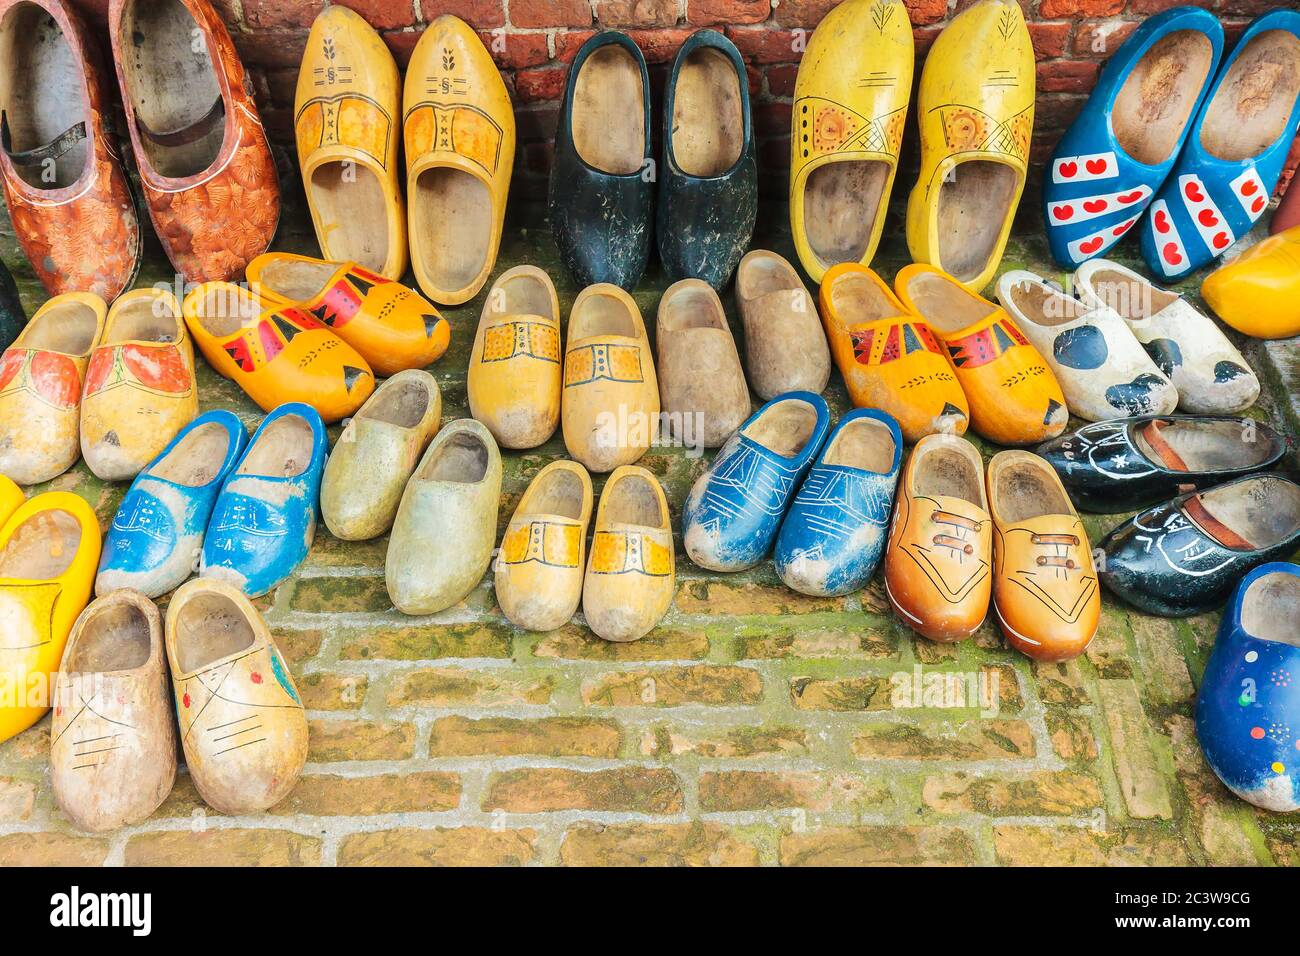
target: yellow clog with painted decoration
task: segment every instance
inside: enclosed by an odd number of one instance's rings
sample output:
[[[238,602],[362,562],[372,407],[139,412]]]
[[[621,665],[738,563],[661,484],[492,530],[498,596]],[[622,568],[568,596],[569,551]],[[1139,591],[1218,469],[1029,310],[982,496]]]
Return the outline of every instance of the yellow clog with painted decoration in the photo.
[[[462,303],[476,295],[488,278],[497,257],[515,150],[515,120],[509,94],[488,51],[472,28],[454,15],[441,15],[425,29],[414,49],[405,79],[403,128],[406,160],[408,216],[412,267],[423,292],[435,302],[452,305]]]
[[[993,279],[1002,257],[1025,182],[1033,124],[1036,82],[1034,50],[1017,0],[981,0],[954,18],[936,40],[926,59],[919,88],[917,110],[921,140],[921,169],[907,206],[907,242],[914,261],[936,265],[978,293]]]
[[[1202,296],[1221,319],[1238,331],[1255,338],[1268,339],[1288,338],[1300,334],[1300,226],[1296,226],[1265,239],[1226,262],[1205,278],[1201,288]],[[1293,188],[1300,194],[1299,186]]]
[[[795,87],[791,144],[790,213],[794,244],[804,269],[815,282],[820,282],[828,268],[842,262],[871,263],[881,236],[895,175],[912,84],[915,54],[912,30],[906,5],[900,0],[844,0],[825,17],[814,32],[801,61]]]

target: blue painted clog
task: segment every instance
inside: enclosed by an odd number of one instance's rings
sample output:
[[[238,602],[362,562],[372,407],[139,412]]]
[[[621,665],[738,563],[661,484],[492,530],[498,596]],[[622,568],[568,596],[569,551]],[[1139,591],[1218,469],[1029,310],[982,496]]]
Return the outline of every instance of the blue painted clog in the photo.
[[[830,434],[823,451],[809,471],[782,524],[775,548],[775,569],[787,586],[801,593],[817,596],[848,594],[863,587],[874,572],[883,554],[904,442],[899,425],[891,415],[875,409],[857,409],[845,415]]]
[[[1223,616],[1218,636],[1200,685],[1196,707],[1196,732],[1209,765],[1231,791],[1255,806],[1284,813],[1300,808],[1300,566],[1287,563],[1266,563],[1244,576]]]
[[[232,412],[221,410],[204,413],[179,432],[153,462],[136,477],[124,497],[104,540],[95,591],[101,597],[117,589],[132,588],[154,600],[181,585],[194,571],[218,493],[246,447],[248,439],[244,426]]]
[[[709,469],[694,483],[683,510],[682,523],[685,549],[694,563],[712,571],[739,571],[757,564],[767,555],[777,535],[789,501],[823,443],[829,427],[829,410],[823,398],[810,392],[794,391],[777,397],[760,408],[722,447]]]
[[[1148,18],[1108,61],[1084,109],[1056,146],[1043,180],[1043,213],[1052,254],[1062,266],[1073,267],[1110,249],[1130,230],[1165,181],[1188,136],[1190,121],[1202,104],[1223,51],[1223,31],[1213,14],[1194,7],[1177,7]]]
[[[322,418],[309,404],[287,402],[267,415],[257,430],[236,470],[228,477],[218,497],[203,547],[200,575],[230,582],[250,597],[258,597],[274,589],[288,577],[305,558],[313,540],[319,508],[319,492],[328,443]]]
[[[1148,266],[1159,276],[1172,281],[1217,258],[1249,231],[1264,213],[1300,122],[1300,11],[1277,9],[1257,18],[1249,25],[1225,61],[1188,134],[1187,144],[1163,188],[1159,190],[1141,227],[1141,249]]]

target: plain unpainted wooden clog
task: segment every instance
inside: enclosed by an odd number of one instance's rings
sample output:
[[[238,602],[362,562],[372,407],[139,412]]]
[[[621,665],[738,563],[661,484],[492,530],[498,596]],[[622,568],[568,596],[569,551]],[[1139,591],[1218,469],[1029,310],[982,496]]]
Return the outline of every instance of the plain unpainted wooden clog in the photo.
[[[765,402],[788,391],[808,391],[820,394],[828,384],[831,367],[830,352],[813,297],[807,291],[793,266],[779,254],[755,248],[743,257],[737,269],[735,295],[744,330],[747,379],[755,393]]]

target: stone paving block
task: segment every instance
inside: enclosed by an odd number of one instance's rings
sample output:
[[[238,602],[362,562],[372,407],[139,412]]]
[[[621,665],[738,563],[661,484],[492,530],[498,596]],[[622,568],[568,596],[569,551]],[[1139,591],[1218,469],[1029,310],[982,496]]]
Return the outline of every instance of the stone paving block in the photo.
[[[1099,682],[1100,703],[1109,732],[1112,761],[1129,814],[1137,818],[1171,818],[1173,814],[1168,788],[1154,749],[1156,745],[1152,730],[1142,709],[1136,684],[1130,680],[1104,680]]]
[[[657,824],[583,825],[566,832],[560,851],[560,863],[573,866],[753,866],[759,862],[759,849],[737,830],[720,824],[695,822],[679,824]]]
[[[782,727],[748,726],[732,728],[707,728],[658,724],[643,733],[640,743],[640,754],[665,758],[689,755],[704,758],[738,758],[776,756],[797,756],[809,754],[811,747],[808,731],[795,727]]]
[[[616,757],[621,745],[622,733],[616,721],[597,718],[561,717],[522,719],[503,717],[476,719],[446,716],[435,721],[432,726],[429,748],[431,756],[521,755],[530,754],[549,756]]]
[[[998,825],[994,827],[994,849],[998,863],[1017,866],[1181,866],[1194,863],[1176,833],[1156,828],[1133,828],[1108,832],[1067,826],[1053,827]]]
[[[975,847],[971,836],[961,829],[933,825],[929,826],[872,826],[823,828],[783,835],[780,842],[780,863],[785,866],[872,866],[896,864],[946,866],[972,865],[975,861]]]
[[[460,706],[480,707],[515,704],[544,705],[550,702],[558,678],[551,674],[516,677],[503,670],[478,670],[446,667],[416,670],[399,675],[387,692],[386,703],[389,708],[410,706],[444,708]]]
[[[340,866],[395,866],[402,867],[425,866],[518,866],[532,862],[536,857],[537,831],[529,829],[494,829],[478,827],[437,828],[431,829],[401,828],[348,835],[341,841],[337,861]]]
[[[235,867],[274,866],[314,866],[320,863],[321,840],[286,830],[253,828],[249,829],[210,829],[198,832],[187,830],[140,833],[128,838],[124,852],[124,863],[133,866],[212,866]]]
[[[708,665],[635,669],[607,674],[583,682],[582,689],[582,703],[594,707],[675,707],[689,705],[726,706],[757,704],[762,697],[762,679],[757,671],[743,667]]]
[[[675,773],[667,769],[627,767],[618,769],[587,772],[554,768],[524,768],[493,775],[481,807],[486,811],[501,810],[513,813],[538,813],[563,810],[616,811],[663,815],[682,812],[684,801],[681,785]]]
[[[977,761],[1032,758],[1036,749],[1030,726],[1024,721],[975,719],[953,726],[944,724],[870,723],[862,725],[851,744],[856,756],[863,759],[918,760],[929,761]]]
[[[891,802],[890,788],[882,781],[865,779],[856,775],[791,771],[764,771],[727,770],[701,773],[698,783],[700,810],[722,812],[776,810],[795,808],[818,812],[836,809],[883,812]]]

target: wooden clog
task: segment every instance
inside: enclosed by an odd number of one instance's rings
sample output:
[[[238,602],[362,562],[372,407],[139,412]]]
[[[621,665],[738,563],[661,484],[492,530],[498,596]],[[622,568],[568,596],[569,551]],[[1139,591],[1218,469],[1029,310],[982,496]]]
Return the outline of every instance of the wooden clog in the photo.
[[[1081,655],[1095,636],[1100,620],[1100,591],[1087,534],[1057,475],[1045,460],[1026,451],[1003,451],[991,458],[987,471],[987,498],[994,528],[992,604],[1007,643],[1031,657],[1043,661],[1064,661]]]
[[[744,570],[764,560],[775,542],[788,505],[825,440],[829,427],[829,410],[823,398],[812,393],[796,392],[780,396],[760,408],[726,443],[705,472],[694,483],[682,511],[682,533],[685,550],[694,563],[705,569],[730,572]]]
[[[106,532],[96,582],[96,593],[101,597],[127,587],[155,600],[179,586],[198,568],[202,546],[219,490],[242,457],[248,438],[243,425],[231,411],[219,410],[204,413],[186,426],[133,481]]]
[[[1064,396],[1052,371],[1007,313],[934,266],[915,264],[901,269],[895,280],[895,292],[907,310],[922,317],[947,352],[958,381],[969,403],[971,427],[986,439],[1002,445],[1034,444],[1060,435],[1069,421]]]
[[[884,561],[885,592],[892,607],[906,625],[928,639],[944,643],[963,640],[973,634],[986,619],[992,588],[992,553],[993,525],[988,511],[983,460],[974,445],[966,439],[948,435],[928,435],[917,443],[899,480],[897,500]]]
[[[1101,577],[1108,589],[1147,613],[1176,617],[1207,611],[1222,603],[1242,576],[1259,565],[1291,556],[1300,545],[1300,485],[1276,473],[1248,475],[1203,491],[1192,492],[1146,510],[1113,529],[1098,545],[1105,553]]]
[[[1147,414],[1167,415],[1178,405],[1178,392],[1138,342],[1125,320],[1105,305],[1087,305],[1047,284],[1040,276],[1023,270],[1013,270],[998,278],[997,297],[1025,337],[1046,360],[1062,390],[1071,413],[1090,422]]]
[[[100,530],[94,512],[81,496],[66,492],[51,492],[34,496],[15,510],[0,528],[0,743],[31,726],[50,709],[53,680],[74,622],[88,602],[100,551]]]
[[[1219,318],[1238,331],[1253,337],[1265,339],[1288,338],[1300,334],[1300,225],[1259,242],[1225,263],[1205,278],[1201,288],[1201,294]]]
[[[533,448],[547,441],[560,423],[562,384],[560,313],[555,286],[545,271],[529,264],[509,268],[494,283],[485,299],[470,356],[467,378],[468,403],[472,417],[484,423],[501,447],[515,449]]]
[[[936,334],[921,317],[908,311],[884,281],[873,271],[856,263],[844,263],[828,270],[819,290],[820,312],[831,351],[854,406],[882,409],[898,421],[906,441],[913,444],[926,434],[938,433],[964,434],[970,417],[968,402]]]
[[[659,387],[646,329],[637,305],[628,293],[613,284],[598,284],[585,288],[574,301],[568,322],[562,403],[563,436],[569,455],[593,472],[603,473],[638,460],[657,438],[661,406]]]
[[[743,323],[748,381],[756,394],[765,401],[789,391],[823,392],[828,382],[831,368],[830,353],[814,301],[791,264],[777,253],[756,249],[744,255],[737,269],[735,292],[737,307]]]
[[[929,49],[916,98],[921,138],[921,167],[918,180],[910,195],[907,212],[907,242],[914,261],[936,265],[977,293],[996,275],[1025,183],[1034,118],[1036,57],[1018,0],[981,0],[952,19]]]
[[[389,541],[385,569],[387,591],[395,607],[407,615],[435,614],[461,601],[482,579],[490,564],[496,537],[502,471],[499,451],[487,428],[473,419],[459,419],[448,424],[435,436],[403,493]]]
[[[792,235],[800,261],[814,282],[820,282],[828,268],[845,261],[870,265],[881,237],[895,175],[911,91],[915,54],[911,23],[906,5],[899,0],[847,0],[834,7],[816,27],[800,62],[794,90],[789,200]]]
[[[883,553],[904,441],[896,421],[885,413],[872,409],[856,409],[844,415],[827,438],[824,448],[811,467],[782,522],[775,546],[774,565],[785,585],[801,593],[816,596],[849,594],[862,588],[873,575]]]
[[[27,322],[26,313],[23,307],[17,286],[9,269],[0,262],[0,354],[11,345],[26,326]]]
[[[485,46],[470,26],[453,15],[442,14],[424,30],[412,53],[405,80],[403,124],[411,262],[422,292],[434,302],[452,305],[465,302],[478,293],[490,274],[497,256],[515,151],[515,120],[508,92]]]
[[[749,394],[736,345],[720,298],[709,284],[699,279],[682,279],[670,286],[659,301],[656,330],[657,366],[662,411],[679,441],[717,448],[741,426],[751,411]]]
[[[246,269],[247,282],[265,303],[284,309],[294,308],[311,314],[359,353],[378,376],[390,376],[407,369],[425,368],[444,354],[450,341],[450,325],[437,309],[414,291],[355,262],[330,262],[287,253],[267,253],[256,258]]]
[[[1130,330],[1178,391],[1180,409],[1185,412],[1218,415],[1240,412],[1253,405],[1260,392],[1260,382],[1243,357],[1212,320],[1194,308],[1183,296],[1157,287],[1133,271],[1104,259],[1095,259],[1082,265],[1075,274],[1075,292],[1082,302],[1091,305],[1105,304],[1128,323]]]
[[[264,300],[254,292],[231,283],[216,282],[199,285],[186,295],[182,310],[192,338],[214,370],[238,385],[267,413],[288,401],[310,404],[329,424],[355,413],[375,389],[374,375],[364,358],[313,315],[301,309]]]
[[[264,418],[251,439],[236,469],[229,474],[216,500],[201,553],[200,575],[225,581],[251,597],[259,597],[279,586],[304,560],[314,539],[322,474],[328,446],[324,425],[314,409],[301,403],[286,403]]]
[[[301,176],[322,258],[335,262],[355,262],[366,270],[399,281],[407,265],[406,219],[399,181],[397,122],[400,114],[401,79],[393,56],[379,35],[362,16],[345,6],[331,5],[314,19],[298,75],[294,107],[294,130]]]
[[[119,590],[90,604],[79,616],[68,639],[55,685],[54,714],[50,729],[50,773],[54,796],[61,810],[82,830],[101,833],[146,820],[171,792],[176,774],[177,739],[162,620],[154,603],[137,591]]]
[[[86,372],[81,408],[80,439],[82,455],[91,471],[103,481],[132,479],[143,467],[156,458],[182,428],[194,419],[198,411],[198,391],[195,373],[193,349],[176,296],[163,288],[136,289],[119,297],[109,310],[100,342],[91,355]]]
[[[747,70],[732,41],[714,30],[700,30],[688,37],[675,56],[664,91],[662,140],[664,161],[660,164],[656,213],[656,239],[665,273],[673,279],[700,278],[719,290],[726,285],[750,242],[757,210],[757,176]]]
[[[668,504],[660,482],[645,468],[621,465],[610,475],[601,494],[583,588],[583,616],[595,635],[613,642],[633,642],[653,630],[671,606],[675,591],[674,548]]]
[[[140,225],[107,111],[111,108],[97,43],[75,9],[61,0],[5,0],[0,5],[0,108],[5,136],[0,154],[0,178],[16,236],[38,279],[52,296],[72,292],[90,292],[110,301],[131,285],[138,271],[142,247]]]
[[[585,468],[574,462],[559,460],[546,465],[529,484],[505,530],[495,567],[495,595],[504,615],[516,626],[535,631],[551,631],[567,623],[576,611],[582,596],[587,534],[593,499],[591,480]]]
[[[246,74],[225,25],[207,0],[110,0],[109,29],[123,106],[142,187],[156,232],[172,264],[191,282],[227,280],[241,275],[247,263],[267,249],[275,233],[280,213],[280,193],[275,167]]]
[[[324,467],[320,496],[321,514],[332,535],[342,540],[368,540],[384,533],[391,527],[408,480],[441,424],[442,398],[435,378],[424,370],[408,370],[385,381],[346,425]]]
[[[259,613],[240,591],[222,582],[196,578],[178,590],[167,607],[166,645],[185,761],[191,778],[202,799],[219,812],[234,815],[262,812],[280,802],[296,784],[307,756],[309,726],[291,675]]]
[[[4,523],[26,500],[26,496],[16,482],[0,473],[0,528]]]
[[[1197,736],[1208,764],[1228,788],[1242,799],[1265,810],[1290,813],[1300,808],[1300,778],[1297,774],[1300,746],[1300,688],[1292,678],[1300,666],[1297,631],[1300,614],[1300,566],[1276,561],[1256,568],[1242,579],[1222,617],[1216,641],[1199,686],[1195,708]]]
[[[653,220],[654,184],[651,129],[650,82],[644,55],[630,36],[617,30],[601,30],[582,44],[569,67],[552,160],[548,196],[549,222],[561,259],[580,287],[607,281],[631,291],[642,276],[650,253]]]
[[[39,308],[26,328],[0,358],[0,472],[26,486],[51,480],[70,468],[79,458],[80,403],[89,358],[102,333],[106,312],[104,300],[91,293],[69,293],[52,298]]]

